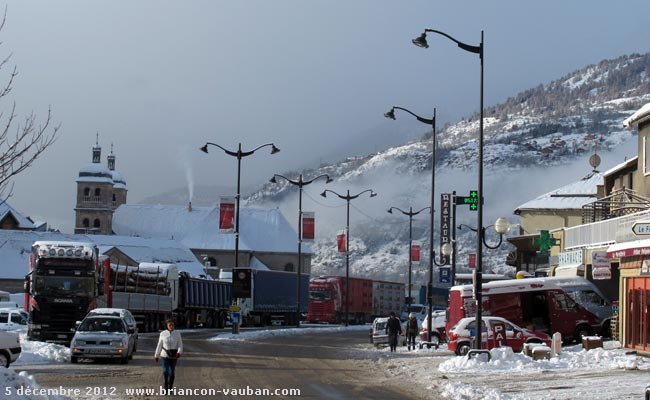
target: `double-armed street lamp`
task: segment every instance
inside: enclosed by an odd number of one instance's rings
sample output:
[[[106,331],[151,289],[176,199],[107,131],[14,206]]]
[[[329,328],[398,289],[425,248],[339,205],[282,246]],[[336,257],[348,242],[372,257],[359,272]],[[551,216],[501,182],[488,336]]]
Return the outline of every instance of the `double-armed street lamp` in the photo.
[[[480,59],[480,112],[479,135],[478,172],[478,195],[479,201],[477,207],[477,227],[483,227],[483,132],[483,117],[484,109],[483,105],[484,97],[484,34],[482,30],[480,44],[477,46],[466,44],[441,31],[427,28],[419,37],[412,40],[412,43],[419,47],[428,48],[427,38],[427,33],[434,33],[445,37],[456,43],[459,48],[471,53],[478,54]],[[476,320],[476,326],[479,327],[482,320],[482,250],[484,229],[477,230],[477,263],[476,268],[477,278],[474,283],[474,288],[477,305]],[[480,347],[480,339],[477,344]]]
[[[296,327],[300,327],[301,316],[300,312],[301,300],[301,284],[302,262],[302,219],[303,215],[302,206],[302,199],[303,187],[310,184],[320,178],[326,178],[325,184],[332,182],[332,179],[326,174],[320,175],[310,180],[304,181],[301,173],[297,180],[293,180],[282,175],[278,174],[275,174],[270,180],[271,183],[277,183],[277,178],[282,178],[290,184],[299,187],[299,202],[298,225],[298,259],[297,276],[296,303],[297,307],[296,312]]]
[[[503,243],[503,235],[510,229],[510,222],[504,217],[499,217],[493,225],[488,226],[488,227],[492,226],[499,235],[499,242],[495,245],[491,245],[486,242],[486,227],[481,227],[481,229],[476,229],[465,224],[460,224],[457,229],[461,230],[465,227],[479,234],[483,245],[489,249],[496,249]],[[478,270],[478,256],[477,259],[477,264],[473,275],[475,295],[477,305],[477,318],[476,320],[477,332],[479,332],[482,325],[482,321],[479,308],[482,308],[482,293],[478,292],[477,286],[478,286],[482,289],[482,285],[477,285],[476,282],[482,282],[482,269]],[[482,344],[482,336],[477,334],[475,340],[475,349],[480,351]],[[455,244],[454,246],[454,252],[456,249]]]
[[[350,221],[350,201],[357,198],[365,193],[369,193],[370,197],[374,197],[378,194],[371,189],[365,190],[355,195],[351,195],[348,188],[346,195],[342,195],[332,190],[326,189],[321,194],[322,197],[327,197],[328,192],[346,201],[347,205],[346,230],[346,282],[345,305],[345,326],[348,326],[349,310],[349,252],[350,250],[349,245],[350,237],[349,233]]]
[[[272,143],[264,144],[250,151],[242,151],[241,143],[239,143],[237,151],[231,151],[215,143],[210,142],[206,142],[206,144],[199,149],[207,154],[209,145],[217,147],[225,152],[226,154],[237,158],[237,176],[236,199],[235,222],[235,262],[232,276],[234,277],[239,266],[239,251],[240,217],[241,177],[241,162],[242,158],[249,156],[256,152],[258,150],[265,147],[271,147],[271,154],[276,154],[281,150]],[[233,333],[238,333],[238,329],[236,328],[236,324],[233,324]],[[236,300],[234,297],[233,302]]]
[[[409,217],[409,253],[408,276],[407,299],[407,310],[410,314],[411,310],[411,305],[412,303],[411,298],[412,284],[411,280],[412,270],[412,229],[413,217],[418,214],[425,210],[431,210],[431,207],[425,207],[418,211],[414,212],[413,211],[412,207],[410,207],[408,212],[401,209],[397,207],[390,207],[387,212],[391,214],[396,210]]]

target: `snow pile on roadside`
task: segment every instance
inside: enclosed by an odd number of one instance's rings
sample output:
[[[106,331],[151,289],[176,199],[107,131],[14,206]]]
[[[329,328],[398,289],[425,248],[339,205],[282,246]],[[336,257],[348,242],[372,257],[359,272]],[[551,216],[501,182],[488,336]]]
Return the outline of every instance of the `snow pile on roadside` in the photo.
[[[59,363],[70,362],[70,349],[62,345],[55,344],[36,341],[31,341],[27,340],[25,335],[21,334],[20,338],[22,350],[20,357],[13,365],[17,366],[22,365],[46,364]]]
[[[440,364],[439,371],[447,373],[459,372],[488,373],[499,371],[537,372],[544,370],[575,369],[585,370],[590,369],[650,369],[650,364],[645,361],[641,361],[633,354],[628,355],[625,350],[620,348],[620,343],[616,349],[616,343],[608,345],[608,349],[602,348],[593,349],[589,351],[582,349],[581,345],[563,348],[562,354],[553,357],[549,360],[535,360],[521,353],[514,353],[510,347],[496,348],[491,350],[491,360],[486,362],[478,357],[471,358],[465,357],[454,357]]]
[[[45,400],[62,400],[69,399],[68,397],[56,396],[47,396],[47,389],[41,389],[32,376],[23,371],[19,373],[12,369],[0,367],[0,388],[2,388],[2,399]]]
[[[334,332],[346,330],[360,330],[369,331],[369,325],[357,325],[345,327],[344,326],[328,327],[292,328],[263,330],[257,331],[242,331],[238,334],[234,334],[230,333],[226,334],[221,334],[210,338],[207,340],[233,340],[238,341],[264,339],[278,336],[299,335],[327,332]]]

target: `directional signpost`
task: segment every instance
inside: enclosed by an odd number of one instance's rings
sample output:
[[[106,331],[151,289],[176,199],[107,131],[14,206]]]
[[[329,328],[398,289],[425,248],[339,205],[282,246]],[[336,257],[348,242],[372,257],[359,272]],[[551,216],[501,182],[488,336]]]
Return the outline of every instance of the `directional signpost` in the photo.
[[[632,228],[633,233],[638,236],[643,236],[650,235],[650,221],[637,221],[639,222],[635,222]]]
[[[456,205],[469,205],[470,211],[477,211],[479,202],[478,191],[476,190],[472,190],[469,192],[469,196],[455,196],[456,201]]]

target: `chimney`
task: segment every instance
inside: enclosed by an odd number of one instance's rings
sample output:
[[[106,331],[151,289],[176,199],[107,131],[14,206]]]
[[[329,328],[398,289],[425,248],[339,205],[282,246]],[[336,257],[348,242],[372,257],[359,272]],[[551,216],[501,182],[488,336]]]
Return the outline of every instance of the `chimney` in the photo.
[[[188,212],[192,212],[192,205],[191,200],[188,205]]]

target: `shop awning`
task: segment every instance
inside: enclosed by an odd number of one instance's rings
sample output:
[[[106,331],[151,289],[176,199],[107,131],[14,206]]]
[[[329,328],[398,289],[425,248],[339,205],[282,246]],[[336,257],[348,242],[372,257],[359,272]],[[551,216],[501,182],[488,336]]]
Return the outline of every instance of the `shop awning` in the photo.
[[[636,256],[641,256],[650,255],[650,239],[643,239],[640,240],[618,243],[612,245],[608,247],[607,252],[607,258],[618,258]]]

